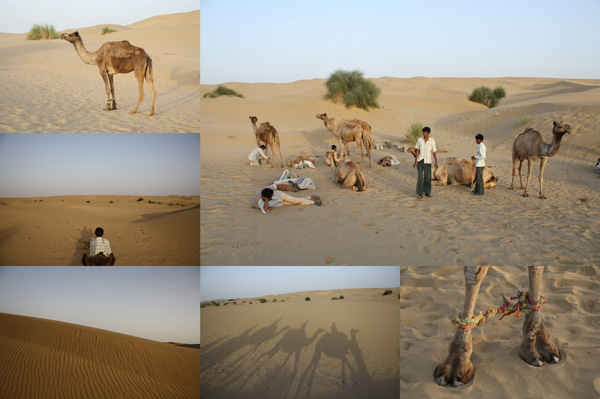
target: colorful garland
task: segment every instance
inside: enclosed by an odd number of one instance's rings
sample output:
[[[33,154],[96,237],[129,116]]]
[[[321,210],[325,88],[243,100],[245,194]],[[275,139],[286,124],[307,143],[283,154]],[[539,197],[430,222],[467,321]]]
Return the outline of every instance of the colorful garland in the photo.
[[[514,304],[510,302],[503,296],[503,304],[499,307],[495,307],[485,312],[485,314],[482,313],[470,319],[462,319],[459,313],[455,315],[452,321],[456,328],[468,332],[474,327],[486,321],[490,318],[497,314],[503,314],[500,320],[506,316],[510,315],[516,312],[516,316],[519,317],[519,312],[528,313],[535,311],[540,311],[546,302],[546,297],[540,294],[540,300],[536,302],[529,299],[528,292],[518,291],[516,296],[509,298],[512,300],[517,300]]]

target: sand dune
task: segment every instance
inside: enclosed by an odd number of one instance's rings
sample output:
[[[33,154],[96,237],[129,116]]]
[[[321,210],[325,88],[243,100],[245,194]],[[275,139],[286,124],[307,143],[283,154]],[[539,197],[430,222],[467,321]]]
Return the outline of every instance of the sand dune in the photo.
[[[380,101],[382,108],[368,112],[325,101],[325,80],[319,79],[283,84],[252,84],[231,82],[225,84],[247,98],[202,99],[201,169],[202,201],[201,264],[303,265],[335,264],[384,265],[563,265],[600,264],[600,247],[593,238],[600,233],[599,193],[598,176],[593,169],[600,146],[600,81],[526,78],[469,79],[447,78],[419,78],[405,79],[387,77],[373,80],[382,90]],[[471,197],[467,186],[434,187],[432,200],[420,201],[415,200],[416,171],[412,168],[413,157],[393,150],[373,151],[373,169],[363,168],[369,190],[359,193],[341,189],[331,181],[331,173],[322,156],[337,140],[315,116],[324,112],[337,119],[355,117],[370,122],[374,142],[391,141],[402,144],[406,130],[412,122],[419,121],[430,126],[438,147],[438,158],[441,162],[450,157],[471,157],[476,151],[475,134],[483,132],[488,150],[487,164],[500,179],[498,186],[481,198]],[[277,209],[265,216],[249,205],[257,189],[273,181],[282,169],[247,167],[247,156],[257,144],[248,116],[257,116],[260,122],[269,121],[279,132],[284,161],[301,154],[317,158],[317,168],[297,172],[316,181],[318,195],[323,199],[323,207],[286,207]],[[511,150],[514,139],[528,127],[538,129],[550,143],[553,120],[561,120],[572,125],[573,134],[565,138],[558,153],[548,161],[544,176],[545,201],[538,200],[538,164],[534,167],[529,198],[523,198],[521,190],[509,191],[512,169]],[[483,85],[493,88],[503,86],[507,94],[498,107],[491,109],[467,100],[473,89]],[[402,162],[397,168],[383,168],[374,163],[385,155],[394,155]],[[351,144],[351,159],[360,161],[359,151]],[[201,85],[201,93],[213,90],[215,85]]]
[[[203,399],[220,398],[278,399],[293,398],[370,398],[397,399],[399,394],[398,377],[399,352],[398,341],[398,288],[391,288],[393,295],[381,296],[385,289],[354,289],[304,292],[263,296],[270,302],[261,304],[254,298],[237,299],[236,304],[205,307],[201,309],[201,394]],[[341,295],[345,296],[344,300],[330,300]],[[312,300],[307,302],[303,299],[307,296]]]
[[[548,298],[541,314],[551,339],[559,348],[562,358],[557,365],[546,364],[538,369],[519,359],[518,348],[522,340],[523,317],[510,316],[501,320],[497,315],[473,330],[473,354],[471,358],[476,370],[473,380],[463,388],[438,387],[433,378],[433,370],[445,357],[455,330],[450,321],[453,315],[462,309],[464,298],[464,275],[461,267],[413,267],[401,268],[401,356],[400,361],[401,395],[403,399],[420,398],[514,398],[518,397],[537,398],[597,398],[600,394],[600,337],[598,333],[600,326],[600,268],[596,266],[574,267],[558,266],[545,268],[541,292]],[[514,296],[518,290],[528,290],[528,273],[525,267],[496,267],[490,269],[482,284],[475,312],[484,311],[502,303],[502,296]]]
[[[0,313],[0,353],[2,360],[2,372],[0,376],[0,398],[108,398],[157,398],[190,399],[199,397],[199,353],[196,349],[185,348],[94,328],[56,321],[23,316]]]
[[[138,196],[62,196],[13,199],[1,199],[5,206],[0,207],[0,265],[81,265],[81,260],[96,227],[102,227],[116,257],[116,265],[160,265],[167,266],[199,264],[199,196],[142,196],[144,201],[137,201]],[[169,204],[185,204],[184,208]],[[147,201],[157,202],[152,204]]]
[[[3,71],[3,83],[12,90],[4,90],[0,96],[0,132],[145,132],[160,133],[198,132],[200,125],[199,85],[200,53],[199,33],[200,11],[186,13],[157,16],[124,26],[109,23],[90,27],[75,26],[63,32],[79,31],[88,52],[96,51],[104,42],[128,40],[132,45],[143,48],[152,59],[154,81],[157,94],[155,116],[149,117],[151,98],[149,87],[145,84],[145,96],[136,115],[128,114],[136,105],[139,93],[138,85],[133,73],[114,75],[115,93],[118,110],[105,113],[106,96],[104,84],[96,66],[84,64],[71,44],[63,40],[35,41],[25,40],[26,34],[15,35],[0,33],[0,49],[3,55],[0,61],[0,67]],[[105,25],[118,31],[107,35],[99,34]]]

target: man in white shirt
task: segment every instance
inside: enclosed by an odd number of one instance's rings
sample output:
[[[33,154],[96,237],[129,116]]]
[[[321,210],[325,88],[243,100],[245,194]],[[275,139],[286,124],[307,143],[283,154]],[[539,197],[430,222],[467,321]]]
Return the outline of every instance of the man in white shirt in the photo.
[[[485,166],[486,151],[486,147],[483,143],[484,137],[482,134],[477,134],[475,138],[478,145],[476,155],[471,157],[475,164],[476,170],[475,188],[473,192],[474,195],[484,195],[483,170]]]
[[[267,148],[263,145],[259,146],[261,147],[258,147],[251,152],[248,157],[249,161],[249,166],[258,166],[262,163],[262,159],[268,159],[268,157],[265,153],[264,150]]]
[[[432,175],[431,168],[432,160],[436,161],[433,167],[438,168],[437,158],[436,154],[437,150],[434,139],[429,137],[431,130],[429,127],[422,128],[423,136],[417,140],[416,147],[416,158],[413,167],[417,168],[418,174],[417,188],[416,189],[418,199],[423,198],[423,194],[430,199],[431,196],[431,179]]]
[[[110,245],[108,240],[103,238],[104,231],[101,227],[97,227],[95,231],[96,237],[91,240],[89,249],[90,253],[90,258],[102,252],[107,258],[111,253]]]

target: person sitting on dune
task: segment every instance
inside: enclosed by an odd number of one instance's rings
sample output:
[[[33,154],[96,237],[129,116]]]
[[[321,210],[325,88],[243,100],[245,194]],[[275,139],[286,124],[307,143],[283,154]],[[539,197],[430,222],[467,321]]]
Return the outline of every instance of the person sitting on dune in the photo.
[[[264,152],[266,148],[265,145],[261,145],[261,146],[256,148],[250,153],[248,157],[249,159],[249,166],[258,166],[262,164],[264,162],[261,160],[265,159],[265,161],[269,159],[265,152]]]
[[[108,240],[103,238],[104,231],[101,227],[97,227],[95,232],[96,237],[91,240],[89,249],[90,253],[90,257],[96,256],[101,253],[105,256],[108,257],[111,253],[110,245]]]
[[[273,184],[268,186],[267,186],[257,192],[253,205],[253,207],[260,209],[263,214],[269,213],[269,207],[277,207],[285,205],[314,205],[321,206],[322,202],[319,196],[315,195],[312,195],[308,197],[300,198],[281,192],[286,189],[286,186],[280,186]]]

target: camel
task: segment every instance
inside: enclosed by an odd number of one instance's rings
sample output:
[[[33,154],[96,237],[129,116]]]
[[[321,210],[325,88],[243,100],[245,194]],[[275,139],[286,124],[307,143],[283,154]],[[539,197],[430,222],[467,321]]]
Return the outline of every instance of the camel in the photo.
[[[115,256],[111,253],[107,258],[102,252],[92,257],[88,257],[87,253],[84,253],[82,259],[82,264],[86,266],[113,266],[115,263]]]
[[[434,371],[434,379],[438,385],[443,386],[450,384],[455,387],[465,384],[470,381],[474,374],[475,369],[470,359],[472,352],[472,341],[471,328],[477,324],[477,320],[481,320],[481,315],[474,318],[474,310],[481,283],[488,271],[488,266],[478,266],[474,267],[464,267],[465,283],[465,298],[463,310],[455,319],[457,330],[452,341],[449,346],[449,353],[447,357]],[[544,266],[529,266],[529,290],[518,310],[527,314],[523,324],[523,340],[519,350],[519,355],[524,361],[533,366],[541,367],[544,362],[555,364],[561,359],[558,349],[548,338],[546,329],[541,316],[541,308],[545,300],[540,294]]]
[[[350,188],[355,191],[366,191],[366,182],[364,176],[360,170],[351,160],[347,159],[338,163],[335,162],[333,153],[331,151],[327,153],[327,158],[329,159],[332,172],[334,176],[332,180],[333,182],[342,184],[342,189]]]
[[[104,43],[97,51],[89,53],[85,48],[82,39],[77,31],[70,34],[65,33],[61,34],[61,38],[73,44],[78,54],[84,63],[91,65],[97,65],[105,84],[105,88],[107,96],[107,104],[105,110],[109,111],[117,109],[114,91],[113,75],[119,73],[129,73],[134,71],[139,87],[139,97],[137,105],[129,114],[135,114],[144,96],[144,92],[143,83],[145,78],[149,85],[152,95],[152,108],[149,116],[154,115],[154,110],[156,94],[154,88],[153,77],[152,60],[142,48],[133,46],[127,41],[116,42],[116,41]]]
[[[261,142],[265,143],[267,154],[268,156],[268,152],[269,146],[271,149],[272,157],[271,164],[271,168],[274,168],[275,158],[274,150],[274,146],[276,146],[279,152],[281,163],[281,167],[284,168],[282,156],[280,148],[280,141],[279,136],[277,130],[268,122],[262,122],[258,128],[256,124],[258,120],[256,116],[250,116],[250,118],[255,135],[256,136],[257,146],[261,146]]]
[[[527,129],[516,138],[513,144],[512,155],[513,164],[512,173],[512,180],[509,189],[514,189],[515,168],[517,160],[519,163],[518,171],[521,184],[521,189],[525,189],[522,197],[528,197],[528,191],[530,180],[532,173],[532,163],[540,159],[539,188],[539,199],[547,199],[543,192],[543,174],[548,158],[554,156],[559,150],[563,135],[571,132],[571,127],[561,122],[554,121],[553,134],[553,139],[550,144],[546,143],[541,134],[537,131],[531,128]],[[522,167],[525,159],[528,161],[527,185],[523,188],[522,175]]]
[[[356,119],[349,120],[347,119],[343,119],[338,123],[337,128],[334,123],[335,118],[328,118],[327,113],[316,115],[316,118],[323,120],[325,126],[334,136],[338,138],[340,151],[342,147],[342,140],[344,143],[344,150],[342,153],[342,160],[348,157],[348,143],[355,141],[361,152],[361,163],[360,165],[362,168],[363,156],[362,146],[364,145],[369,159],[369,168],[371,168],[371,151],[373,148],[373,143],[371,137],[371,126],[366,122]]]

